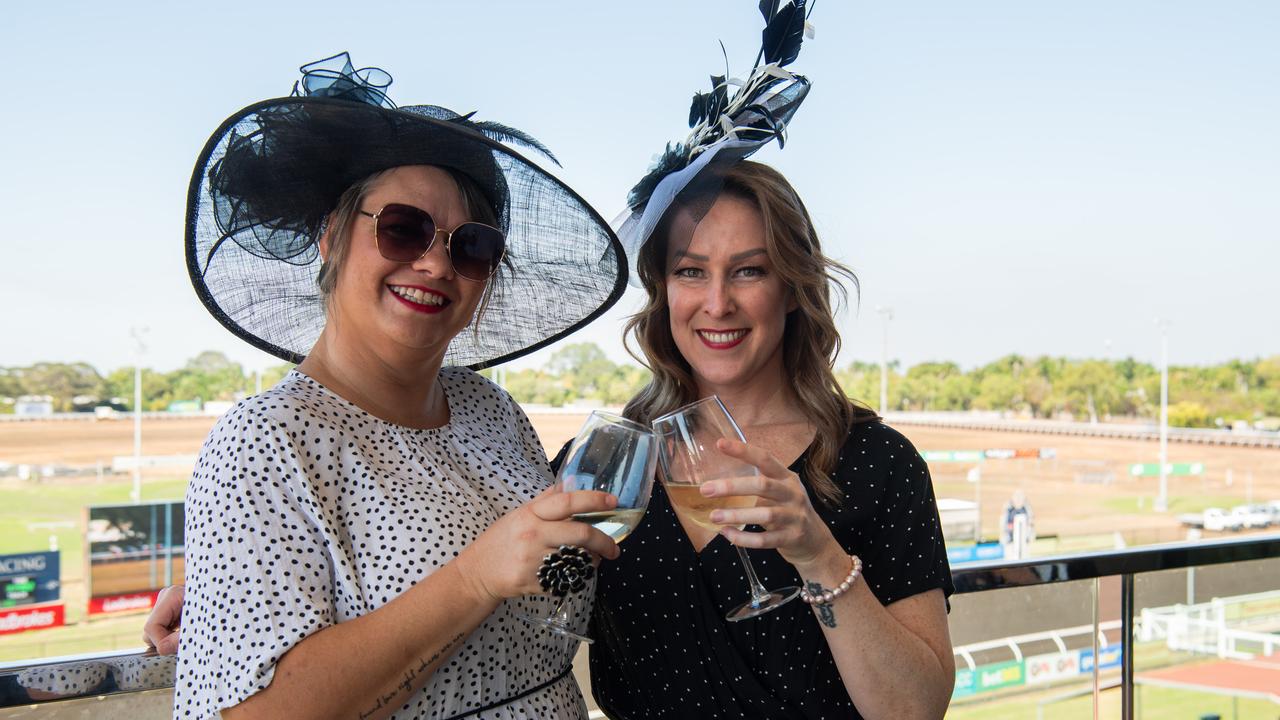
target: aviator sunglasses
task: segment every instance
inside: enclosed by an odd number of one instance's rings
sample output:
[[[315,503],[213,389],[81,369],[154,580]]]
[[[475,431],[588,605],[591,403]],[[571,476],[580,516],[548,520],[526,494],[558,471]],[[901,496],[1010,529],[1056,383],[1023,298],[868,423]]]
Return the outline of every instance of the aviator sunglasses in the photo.
[[[379,252],[386,260],[402,263],[414,263],[430,251],[438,234],[443,233],[446,251],[455,273],[466,279],[482,283],[495,273],[505,254],[505,237],[501,231],[491,226],[475,222],[462,223],[450,232],[439,228],[429,213],[416,207],[395,203],[385,205],[376,214],[360,210],[360,214],[373,218],[375,242]]]

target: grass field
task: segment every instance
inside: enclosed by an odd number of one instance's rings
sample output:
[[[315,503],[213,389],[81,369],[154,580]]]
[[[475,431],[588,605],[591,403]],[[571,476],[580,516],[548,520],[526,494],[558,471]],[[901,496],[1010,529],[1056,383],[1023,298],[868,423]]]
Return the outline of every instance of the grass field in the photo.
[[[143,617],[137,613],[79,622],[58,628],[0,636],[0,662],[69,655],[143,647],[142,632]],[[70,622],[71,607],[67,606],[68,622]],[[83,616],[83,606],[79,612]]]
[[[1223,720],[1273,720],[1280,716],[1280,705],[1264,700],[1232,697],[1208,693],[1141,684],[1142,673],[1168,667],[1206,662],[1205,658],[1191,653],[1170,651],[1162,641],[1135,643],[1137,685],[1135,695],[1135,717],[1145,720],[1197,720],[1205,715],[1219,714]],[[997,692],[987,696],[979,695],[953,701],[947,715],[948,720],[1009,720],[1038,717],[1044,720],[1063,720],[1092,717],[1093,701],[1092,677],[1081,675],[1078,680],[1044,686],[1034,691],[1025,687]],[[1105,670],[1100,674],[1099,718],[1120,718],[1122,697],[1119,687],[1106,689],[1119,681],[1119,670]]]
[[[953,703],[945,716],[950,720],[1074,720],[1093,717],[1093,695],[1089,683],[1075,683],[1032,693],[1022,693],[993,701]],[[1263,700],[1229,697],[1207,693],[1138,685],[1134,701],[1135,717],[1144,720],[1193,720],[1216,714],[1223,720],[1273,720],[1280,715],[1280,705]],[[1121,719],[1121,692],[1119,688],[1100,691],[1097,717],[1107,719]]]

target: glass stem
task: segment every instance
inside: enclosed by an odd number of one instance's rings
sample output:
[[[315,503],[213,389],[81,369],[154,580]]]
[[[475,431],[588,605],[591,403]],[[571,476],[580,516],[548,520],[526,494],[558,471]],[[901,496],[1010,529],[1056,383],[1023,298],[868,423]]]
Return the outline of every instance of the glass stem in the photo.
[[[566,605],[569,593],[559,598],[555,608],[551,614],[546,620],[551,623],[567,629],[569,623],[569,619]]]
[[[770,598],[770,593],[762,584],[757,576],[746,552],[744,548],[734,545],[743,565],[749,582],[751,595],[751,606],[757,607]]]

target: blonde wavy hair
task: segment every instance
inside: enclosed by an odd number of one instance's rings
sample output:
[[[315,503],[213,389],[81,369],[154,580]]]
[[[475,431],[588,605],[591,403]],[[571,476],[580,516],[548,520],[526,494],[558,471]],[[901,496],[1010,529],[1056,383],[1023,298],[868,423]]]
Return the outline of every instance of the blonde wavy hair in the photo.
[[[801,476],[819,499],[830,507],[839,506],[843,494],[830,477],[838,461],[840,451],[852,423],[879,419],[873,411],[848,399],[835,377],[832,367],[841,342],[834,320],[833,293],[839,305],[847,301],[846,280],[857,291],[858,281],[852,270],[824,256],[809,213],[792,186],[777,170],[757,162],[741,161],[726,172],[720,193],[752,203],[761,212],[768,258],[793,295],[797,308],[788,314],[782,342],[786,376],[792,379],[800,410],[817,431]],[[636,271],[649,299],[643,309],[626,322],[626,344],[632,355],[652,372],[652,380],[624,408],[625,417],[644,423],[700,398],[689,364],[680,353],[671,334],[666,288],[667,227],[678,209],[673,209],[638,254]]]

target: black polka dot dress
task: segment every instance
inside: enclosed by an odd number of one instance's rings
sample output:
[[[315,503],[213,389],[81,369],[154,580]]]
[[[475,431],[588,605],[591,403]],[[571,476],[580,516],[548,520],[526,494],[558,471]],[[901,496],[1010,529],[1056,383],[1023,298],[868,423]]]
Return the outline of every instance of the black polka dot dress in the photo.
[[[821,628],[809,606],[797,600],[763,616],[734,623],[724,620],[726,613],[749,599],[749,588],[735,548],[722,536],[717,536],[698,554],[677,520],[661,484],[657,484],[643,521],[621,546],[621,558],[601,565],[593,623],[590,665],[593,696],[610,718],[774,718],[845,720],[859,717],[838,673]],[[845,550],[861,557],[869,589],[884,605],[939,587],[949,596],[953,589],[929,474],[923,459],[904,436],[880,422],[855,423],[844,445],[833,478],[844,493],[842,506],[832,511],[810,494],[814,506]],[[798,573],[775,550],[747,550],[766,588],[800,585]],[[806,460],[804,455],[790,468],[798,473]],[[837,618],[855,624],[858,618]]]
[[[269,686],[277,662],[289,649],[314,632],[376,610],[449,561],[498,518],[537,495],[552,483],[544,452],[526,416],[504,391],[468,369],[444,368],[439,375],[450,407],[450,423],[436,430],[412,429],[378,420],[296,370],[268,392],[242,402],[221,418],[203,446],[186,498],[186,591],[175,696],[175,718],[207,718]],[[570,666],[577,644],[519,620],[516,615],[549,616],[555,606],[550,597],[527,596],[506,600],[393,716],[397,718],[446,718],[515,697],[550,681]],[[585,704],[571,672],[549,686],[480,715],[499,720],[535,717],[586,718]],[[592,592],[572,596],[570,610],[579,629],[586,629]]]

